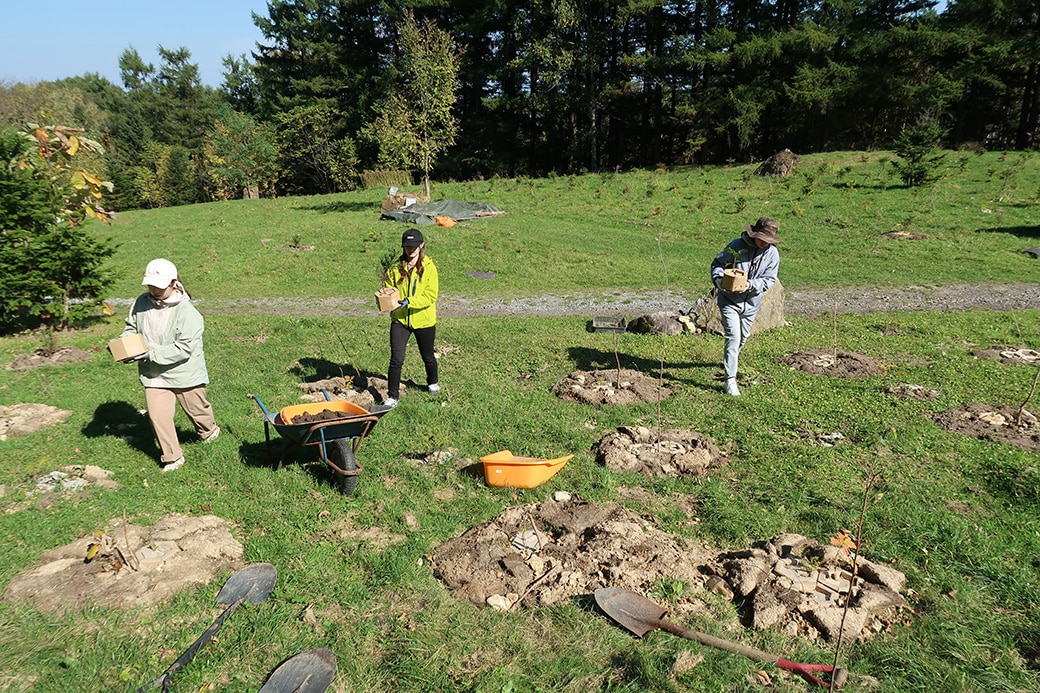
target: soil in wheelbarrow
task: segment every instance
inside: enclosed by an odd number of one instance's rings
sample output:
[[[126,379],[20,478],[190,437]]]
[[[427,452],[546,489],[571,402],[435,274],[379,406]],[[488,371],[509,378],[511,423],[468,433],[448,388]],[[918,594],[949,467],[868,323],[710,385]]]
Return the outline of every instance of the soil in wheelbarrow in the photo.
[[[632,369],[610,369],[597,371],[574,371],[553,386],[552,391],[556,396],[565,401],[598,406],[611,405],[629,405],[656,402],[670,397],[673,393],[673,388],[666,382]]]
[[[325,409],[316,413],[303,413],[296,416],[292,417],[291,423],[298,425],[301,424],[310,424],[323,422],[333,420],[350,418],[357,415],[346,412]]]
[[[698,541],[669,533],[656,526],[650,519],[676,512],[672,499],[646,494],[639,496],[628,494],[624,502],[638,505],[638,512],[619,503],[595,503],[578,500],[551,500],[506,508],[500,515],[438,546],[429,558],[435,575],[460,600],[502,611],[545,606],[585,597],[604,587],[628,589],[666,602],[674,620],[681,623],[703,618],[719,619],[721,603],[732,601],[738,608],[745,626],[781,630],[793,636],[833,642],[839,635],[852,578],[850,557],[844,549],[798,535],[782,535],[741,550],[724,552]],[[906,577],[890,566],[876,563],[861,555],[842,636],[843,643],[869,639],[907,618],[901,593]]]

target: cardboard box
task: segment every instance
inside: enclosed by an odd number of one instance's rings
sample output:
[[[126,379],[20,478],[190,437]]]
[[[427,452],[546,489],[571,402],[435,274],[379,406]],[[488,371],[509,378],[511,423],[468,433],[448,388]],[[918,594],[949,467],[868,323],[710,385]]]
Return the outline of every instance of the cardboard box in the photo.
[[[743,292],[748,288],[747,275],[745,271],[737,269],[725,269],[721,283],[723,290],[734,292]]]
[[[110,340],[108,344],[108,349],[112,354],[115,361],[126,361],[147,353],[148,349],[145,341],[143,335],[136,333],[120,338]]]
[[[384,287],[375,294],[378,310],[385,312],[395,309],[400,302],[400,293],[396,287]]]

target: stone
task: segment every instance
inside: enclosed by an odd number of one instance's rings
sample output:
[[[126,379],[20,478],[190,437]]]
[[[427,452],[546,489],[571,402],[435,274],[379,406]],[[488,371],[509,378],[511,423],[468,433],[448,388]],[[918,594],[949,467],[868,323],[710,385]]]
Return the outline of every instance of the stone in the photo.
[[[763,296],[759,309],[752,327],[751,334],[785,325],[784,308],[785,294],[783,284],[778,280]],[[714,293],[709,292],[698,299],[688,314],[693,320],[697,328],[701,331],[720,335],[724,334],[720,314]]]

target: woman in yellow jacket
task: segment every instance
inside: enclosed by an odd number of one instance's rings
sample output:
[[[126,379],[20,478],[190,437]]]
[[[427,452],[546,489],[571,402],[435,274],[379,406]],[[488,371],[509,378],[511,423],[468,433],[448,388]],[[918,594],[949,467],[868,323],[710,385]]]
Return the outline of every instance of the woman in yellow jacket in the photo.
[[[414,333],[419,351],[425,367],[428,391],[439,392],[437,363],[434,348],[436,325],[436,304],[439,289],[437,269],[432,260],[426,256],[424,238],[419,230],[413,228],[405,231],[402,237],[402,253],[397,263],[389,268],[384,279],[384,286],[397,288],[401,297],[399,305],[391,312],[390,337],[390,359],[388,373],[388,395],[382,404],[395,407],[400,396],[401,374],[410,335]]]

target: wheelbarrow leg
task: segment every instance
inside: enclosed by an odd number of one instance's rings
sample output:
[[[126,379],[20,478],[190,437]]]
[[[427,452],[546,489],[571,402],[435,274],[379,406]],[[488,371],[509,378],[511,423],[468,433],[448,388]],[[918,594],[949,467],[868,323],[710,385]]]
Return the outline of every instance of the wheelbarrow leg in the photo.
[[[270,449],[271,445],[270,426],[268,419],[266,417],[264,421],[265,443],[265,464],[271,465],[271,453]],[[275,470],[272,466],[272,471],[276,471]]]

